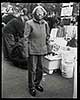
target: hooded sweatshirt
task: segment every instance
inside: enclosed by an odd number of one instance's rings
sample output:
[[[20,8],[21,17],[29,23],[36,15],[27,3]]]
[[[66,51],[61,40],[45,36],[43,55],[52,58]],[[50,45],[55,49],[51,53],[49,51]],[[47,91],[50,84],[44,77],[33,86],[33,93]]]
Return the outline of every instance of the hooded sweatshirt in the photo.
[[[33,15],[33,19],[30,20],[26,22],[25,26],[24,35],[25,40],[24,43],[26,54],[28,57],[28,54],[35,55],[43,55],[48,53],[48,50],[47,45],[49,37],[50,37],[49,32],[49,28],[48,23],[44,20],[43,19],[39,21],[40,20],[37,20],[35,16],[37,16],[35,14],[37,13],[35,13],[38,8],[45,9],[43,7],[39,6],[35,8],[34,9],[32,13]]]

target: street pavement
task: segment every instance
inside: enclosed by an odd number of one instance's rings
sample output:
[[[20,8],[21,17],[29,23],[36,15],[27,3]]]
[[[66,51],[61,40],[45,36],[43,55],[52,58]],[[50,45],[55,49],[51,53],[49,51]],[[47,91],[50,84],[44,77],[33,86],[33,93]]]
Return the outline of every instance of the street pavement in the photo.
[[[4,61],[2,56],[2,72],[1,81],[2,79],[1,84],[2,82],[1,89],[2,94],[1,92],[2,99],[3,98],[72,98],[73,96],[73,78],[71,79],[67,79],[63,77],[62,77],[60,73],[54,73],[51,75],[50,75],[46,73],[46,75],[44,75],[42,80],[41,83],[44,88],[44,92],[41,92],[37,91],[36,97],[33,97],[29,94],[28,89],[28,74],[27,65],[24,70],[23,65],[22,68],[18,66],[18,67],[13,65],[11,62],[5,60]]]

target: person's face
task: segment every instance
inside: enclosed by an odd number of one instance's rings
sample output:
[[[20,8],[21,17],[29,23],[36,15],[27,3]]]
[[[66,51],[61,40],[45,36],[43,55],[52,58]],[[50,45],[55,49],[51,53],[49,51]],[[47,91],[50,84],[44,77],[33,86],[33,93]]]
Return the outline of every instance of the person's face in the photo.
[[[41,20],[43,18],[44,14],[45,13],[41,10],[43,9],[38,8],[36,12],[36,14],[39,20],[40,19]]]
[[[10,7],[8,13],[13,13],[13,8]]]

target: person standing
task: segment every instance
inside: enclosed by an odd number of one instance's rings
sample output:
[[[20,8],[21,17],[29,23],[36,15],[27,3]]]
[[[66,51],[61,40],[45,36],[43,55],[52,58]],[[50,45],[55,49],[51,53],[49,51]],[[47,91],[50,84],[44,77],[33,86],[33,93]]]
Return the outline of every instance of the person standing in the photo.
[[[58,30],[56,36],[57,37],[65,37],[66,35],[64,26],[62,22],[59,22],[61,23],[57,26]]]
[[[51,33],[51,29],[56,27],[58,20],[54,11],[53,14],[52,14],[46,18],[46,22],[47,21],[49,25],[50,31]]]
[[[14,54],[12,52],[13,48],[18,45],[19,45],[19,40],[23,37],[25,24],[25,20],[26,20],[24,16],[24,15],[19,14],[21,15],[16,18],[14,18],[7,23],[6,26],[5,25],[2,29],[3,44],[3,48],[4,58],[8,59],[12,59],[13,57],[12,56],[14,56],[14,58],[16,58],[17,59]],[[18,52],[19,54],[19,51]],[[20,57],[20,54],[19,55]]]
[[[5,16],[5,13],[2,17],[2,23],[3,27],[11,20],[14,18],[16,18],[16,17],[14,13],[13,7],[11,6],[12,7],[8,7],[7,10],[7,14]]]
[[[35,7],[32,13],[33,14],[33,18],[31,20],[27,21],[25,25],[24,36],[24,47],[25,49],[23,50],[27,51],[24,53],[26,53],[26,57],[28,57],[28,64],[29,62],[28,69],[28,82],[29,92],[32,96],[36,96],[36,89],[41,92],[43,92],[43,88],[40,84],[40,83],[42,79],[43,72],[42,63],[42,57],[46,54],[48,53],[48,44],[50,35],[49,34],[49,27],[47,22],[43,19],[45,15],[45,11],[46,12],[44,8],[42,6],[38,6],[36,7]]]

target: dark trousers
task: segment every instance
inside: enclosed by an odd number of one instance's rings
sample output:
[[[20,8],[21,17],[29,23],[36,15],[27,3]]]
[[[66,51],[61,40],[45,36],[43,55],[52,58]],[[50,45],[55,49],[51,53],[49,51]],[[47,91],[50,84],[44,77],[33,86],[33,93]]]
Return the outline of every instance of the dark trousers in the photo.
[[[34,85],[39,85],[41,80],[42,80],[43,71],[42,66],[42,56],[38,55],[34,56],[36,55],[30,55],[28,61],[29,65],[28,63],[28,84],[29,88],[32,88],[36,86]]]
[[[3,49],[4,57],[10,58],[10,53],[11,55],[12,48],[15,44],[14,37],[12,34],[8,33],[3,33],[2,41],[3,43]]]

